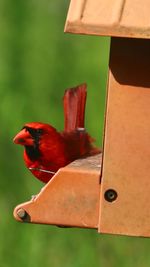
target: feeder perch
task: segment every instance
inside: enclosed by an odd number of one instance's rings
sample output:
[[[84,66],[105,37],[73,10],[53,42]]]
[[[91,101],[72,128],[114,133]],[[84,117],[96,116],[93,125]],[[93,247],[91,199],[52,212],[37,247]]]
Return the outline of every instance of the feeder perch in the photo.
[[[150,222],[149,201],[150,183],[149,181],[150,173],[150,77],[149,73],[150,67],[150,19],[149,14],[150,2],[147,0],[142,1],[138,0],[71,0],[65,27],[65,31],[70,33],[111,36],[110,58],[109,65],[109,76],[104,135],[103,160],[100,155],[82,160],[78,160],[61,169],[33,200],[20,205],[15,209],[14,214],[17,220],[30,222],[93,228],[97,228],[99,233],[108,233],[150,237]],[[101,175],[101,185],[100,182],[100,173]],[[97,52],[100,57],[100,51]]]
[[[15,208],[14,213],[16,220],[23,222],[51,224],[62,226],[73,226],[87,228],[98,228],[99,206],[99,197],[100,191],[99,180],[99,176],[101,165],[101,154],[100,154],[86,158],[77,160],[65,167],[60,169],[52,179],[42,188],[41,192],[30,201],[19,205]]]

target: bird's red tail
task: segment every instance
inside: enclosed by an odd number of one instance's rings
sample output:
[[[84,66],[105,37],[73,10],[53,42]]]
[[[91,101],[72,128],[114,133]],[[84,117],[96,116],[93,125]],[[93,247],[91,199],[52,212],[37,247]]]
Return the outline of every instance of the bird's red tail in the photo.
[[[92,145],[92,144],[94,140],[86,131],[84,127],[85,110],[86,102],[87,91],[86,90],[86,84],[82,84],[74,88],[66,89],[63,100],[64,106],[64,116],[65,124],[64,129],[63,136],[68,144],[70,140],[75,140],[70,144],[74,144],[74,147],[69,145],[70,149],[70,156],[73,152],[73,154],[72,158],[79,158],[83,156],[92,155],[96,154],[100,152],[100,150]]]
[[[86,103],[86,98],[87,94],[86,89],[86,84],[82,84],[78,86],[73,88],[67,89],[65,92],[63,100],[64,106],[64,121],[65,119],[64,126],[64,131],[69,133],[79,128],[84,128],[85,107]]]

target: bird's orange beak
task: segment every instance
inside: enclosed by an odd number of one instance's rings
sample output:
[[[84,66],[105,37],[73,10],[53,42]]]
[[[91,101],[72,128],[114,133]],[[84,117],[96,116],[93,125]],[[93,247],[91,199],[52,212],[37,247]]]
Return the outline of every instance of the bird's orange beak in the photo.
[[[19,144],[25,146],[32,146],[34,143],[34,141],[32,137],[29,132],[25,129],[23,129],[14,137],[13,141],[15,144]]]

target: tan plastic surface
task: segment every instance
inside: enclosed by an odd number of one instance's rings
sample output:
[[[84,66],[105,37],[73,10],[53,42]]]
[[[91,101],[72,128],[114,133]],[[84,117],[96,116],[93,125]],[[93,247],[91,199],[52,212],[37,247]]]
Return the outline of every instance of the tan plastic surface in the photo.
[[[15,208],[14,212],[14,216],[16,220],[24,222],[59,225],[80,227],[87,228],[98,228],[99,206],[100,182],[101,158],[101,154],[98,155],[78,160],[63,168],[58,171],[55,176],[51,179],[49,183],[43,187],[40,193],[32,200],[28,202],[20,204]]]
[[[118,38],[112,38],[110,58],[110,62],[109,83],[106,118],[106,123],[104,147],[103,169],[102,176],[100,206],[100,211],[99,232],[104,233],[122,234],[140,236],[150,236],[150,147],[150,60],[150,40]],[[107,189],[113,189],[117,192],[118,196],[116,200],[112,202],[105,200],[104,195]]]
[[[78,33],[111,36],[143,38],[150,38],[150,18],[149,14],[150,6],[150,1],[148,0],[140,1],[142,0],[80,0],[71,0],[70,6],[67,18],[65,29],[66,32]]]

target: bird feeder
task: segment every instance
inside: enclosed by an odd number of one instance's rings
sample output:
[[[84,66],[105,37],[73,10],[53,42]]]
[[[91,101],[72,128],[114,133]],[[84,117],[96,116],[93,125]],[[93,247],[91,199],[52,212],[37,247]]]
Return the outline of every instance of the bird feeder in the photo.
[[[18,221],[80,227],[97,229],[99,233],[105,233],[131,235],[138,236],[150,236],[150,214],[149,210],[150,174],[150,77],[149,73],[150,69],[150,23],[149,12],[150,4],[148,0],[144,0],[142,4],[140,0],[71,0],[70,6],[64,31],[79,34],[102,35],[111,36],[110,58],[109,65],[109,77],[105,120],[103,155],[99,155],[83,159],[78,160],[59,170],[58,172],[36,197],[30,201],[17,206],[14,212],[14,216]],[[102,51],[96,51],[99,55]]]

